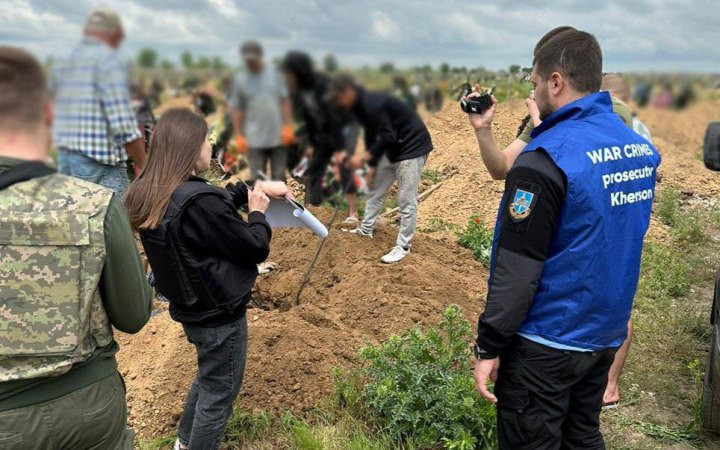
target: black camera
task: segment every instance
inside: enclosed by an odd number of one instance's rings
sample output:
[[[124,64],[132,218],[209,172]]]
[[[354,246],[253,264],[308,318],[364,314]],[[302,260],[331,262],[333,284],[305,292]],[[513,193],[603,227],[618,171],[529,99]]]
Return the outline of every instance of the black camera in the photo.
[[[470,114],[470,113],[481,114],[488,109],[493,106],[492,100],[492,96],[490,92],[482,93],[478,96],[470,98],[463,98],[460,102],[461,107],[464,112]]]
[[[462,110],[466,113],[471,114],[469,113],[481,114],[492,106],[492,91],[484,92],[477,96],[470,98],[466,97],[473,92],[469,83],[466,83],[462,91],[460,105]]]

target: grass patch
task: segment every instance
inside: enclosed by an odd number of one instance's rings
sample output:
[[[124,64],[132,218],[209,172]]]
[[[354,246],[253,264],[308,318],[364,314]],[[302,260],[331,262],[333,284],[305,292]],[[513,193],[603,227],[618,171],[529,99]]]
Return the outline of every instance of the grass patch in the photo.
[[[426,180],[430,180],[433,184],[437,184],[441,179],[442,174],[440,171],[432,169],[427,169],[423,171],[421,179]]]
[[[680,192],[673,187],[666,187],[659,193],[657,202],[655,206],[655,213],[662,223],[668,226],[673,227],[676,223],[679,212],[679,208]]]
[[[447,222],[443,219],[436,216],[432,216],[424,227],[419,227],[418,231],[426,233],[432,233],[450,231],[456,231],[457,227],[453,224]]]
[[[681,297],[689,291],[691,280],[690,269],[686,255],[666,246],[651,241],[645,243],[642,261],[642,272],[638,288],[639,297],[660,299]]]
[[[472,250],[475,259],[483,263],[484,265],[489,266],[492,252],[493,230],[485,225],[484,221],[477,214],[473,214],[470,218],[467,225],[462,231],[458,233],[458,243],[465,248]]]

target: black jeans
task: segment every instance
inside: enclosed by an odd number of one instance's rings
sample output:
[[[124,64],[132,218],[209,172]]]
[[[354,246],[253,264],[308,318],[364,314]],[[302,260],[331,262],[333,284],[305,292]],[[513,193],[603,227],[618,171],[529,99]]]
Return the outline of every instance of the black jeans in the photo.
[[[498,436],[501,449],[604,449],[605,445],[599,429],[599,417],[608,374],[616,349],[611,349],[595,352],[578,352],[557,350],[517,336],[510,347],[500,356],[500,366],[495,392],[498,399],[497,408]]]
[[[333,149],[328,146],[324,146],[320,145],[313,148],[313,154],[307,170],[307,203],[311,205],[318,206],[323,202],[323,183],[328,165],[333,155]]]
[[[232,413],[233,405],[242,384],[247,352],[247,326],[246,315],[239,319],[223,326],[206,328],[183,324],[187,338],[196,347],[198,363],[198,373],[189,392],[178,428],[177,435],[182,445],[188,445],[193,450],[217,449],[222,439],[227,421]]]

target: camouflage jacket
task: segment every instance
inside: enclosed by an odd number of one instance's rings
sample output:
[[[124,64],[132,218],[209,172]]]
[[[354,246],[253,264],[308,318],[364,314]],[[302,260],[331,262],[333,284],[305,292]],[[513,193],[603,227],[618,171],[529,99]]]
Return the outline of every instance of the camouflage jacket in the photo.
[[[74,364],[88,359],[96,348],[109,345],[113,339],[109,320],[102,303],[98,288],[105,258],[104,218],[113,192],[100,186],[62,175],[53,174],[14,184],[0,191],[0,325],[0,382],[61,375],[69,370]]]

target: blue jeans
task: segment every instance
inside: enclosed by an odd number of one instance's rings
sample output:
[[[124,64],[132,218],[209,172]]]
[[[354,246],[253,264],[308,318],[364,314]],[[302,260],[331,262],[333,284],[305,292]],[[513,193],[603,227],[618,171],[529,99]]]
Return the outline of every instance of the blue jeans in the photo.
[[[127,172],[127,164],[123,161],[113,166],[100,163],[80,152],[61,148],[58,151],[58,172],[70,176],[104,186],[112,190],[121,198],[127,190],[129,184]]]
[[[242,384],[247,352],[247,324],[246,315],[242,318],[223,326],[207,328],[183,324],[187,338],[196,348],[198,364],[198,373],[190,389],[178,427],[177,436],[181,443],[193,450],[214,450],[218,448],[223,437],[226,424],[233,411],[233,404],[238,394]]]

